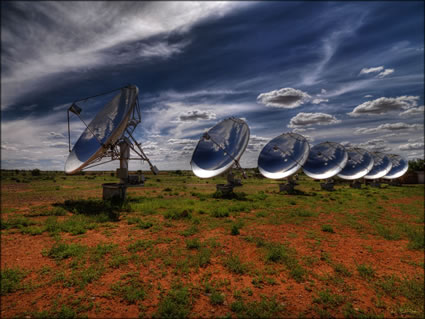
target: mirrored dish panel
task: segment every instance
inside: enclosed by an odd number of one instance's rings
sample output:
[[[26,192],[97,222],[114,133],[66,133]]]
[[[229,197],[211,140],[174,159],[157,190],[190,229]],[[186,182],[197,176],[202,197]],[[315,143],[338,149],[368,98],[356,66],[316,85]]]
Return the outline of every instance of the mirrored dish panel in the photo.
[[[408,168],[408,161],[402,157],[398,155],[392,154],[394,155],[388,155],[390,158],[392,164],[392,168],[391,169],[383,178],[388,179],[393,179],[398,178],[405,174],[407,172]]]
[[[323,142],[311,148],[308,158],[303,167],[303,170],[306,175],[314,179],[326,179],[334,176],[338,174],[345,166],[347,162],[348,158],[347,153],[345,149],[341,144],[333,142]]]
[[[236,118],[228,118],[217,124],[202,136],[195,149],[191,161],[191,166],[195,175],[201,178],[208,178],[213,177],[225,172],[233,166],[235,160],[239,160],[241,156],[247,147],[250,135],[250,131],[248,126],[243,120]]]
[[[126,127],[132,111],[135,105],[138,94],[138,88],[135,86],[130,86],[121,89],[119,93],[113,97],[93,119],[75,144],[65,164],[65,173],[70,174],[75,173],[81,170],[102,155],[106,150],[99,142],[107,146],[114,144],[122,135]],[[95,137],[92,132],[97,136]]]
[[[390,171],[392,167],[392,163],[388,155],[385,154],[380,152],[371,152],[372,156],[374,160],[374,164],[371,171],[366,175],[363,177],[366,179],[375,179],[380,178],[384,176]]]
[[[348,159],[347,163],[344,168],[337,176],[343,179],[349,180],[353,180],[358,179],[364,176],[369,172],[370,172],[373,166],[374,162],[373,158],[371,153],[370,153],[364,149],[358,148],[348,148],[346,150],[348,155]]]
[[[258,160],[258,167],[261,174],[267,178],[274,179],[281,179],[289,176],[295,173],[298,169],[302,167],[307,159],[310,149],[308,141],[301,135],[294,133],[285,133],[276,137],[266,144],[260,153]]]

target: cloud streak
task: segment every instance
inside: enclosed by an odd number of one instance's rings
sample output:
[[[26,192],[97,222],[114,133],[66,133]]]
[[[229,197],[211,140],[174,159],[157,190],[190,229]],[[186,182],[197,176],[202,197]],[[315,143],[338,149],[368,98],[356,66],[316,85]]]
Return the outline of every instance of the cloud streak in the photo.
[[[423,129],[424,126],[421,124],[410,124],[399,122],[397,123],[392,123],[382,124],[377,127],[373,128],[360,128],[355,130],[354,133],[357,134],[370,134],[389,131],[407,131]]]
[[[351,116],[370,115],[377,115],[382,114],[393,111],[407,110],[408,109],[416,106],[420,96],[399,96],[401,97],[391,98],[383,97],[370,101],[365,102],[361,104],[354,108],[352,112],[346,114]]]

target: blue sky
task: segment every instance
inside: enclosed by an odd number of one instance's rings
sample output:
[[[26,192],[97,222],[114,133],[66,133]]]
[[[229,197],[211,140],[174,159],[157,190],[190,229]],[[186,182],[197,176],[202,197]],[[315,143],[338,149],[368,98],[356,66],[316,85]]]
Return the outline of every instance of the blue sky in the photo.
[[[251,131],[250,143],[240,163],[246,167],[256,167],[259,153],[267,141],[284,132],[295,131],[309,138],[311,146],[327,140],[402,155],[410,159],[424,157],[424,2],[385,2],[240,2],[41,2],[2,2],[1,7],[1,116],[1,168],[34,168],[62,170],[68,154],[66,110],[72,101],[132,83],[139,87],[142,118],[136,136],[153,162],[161,169],[189,169],[191,154],[201,134],[224,118],[234,116],[246,119]],[[90,122],[104,101],[83,104],[83,118]],[[83,128],[81,122],[72,119],[72,142],[76,141]],[[140,169],[140,164],[131,163],[131,169]]]

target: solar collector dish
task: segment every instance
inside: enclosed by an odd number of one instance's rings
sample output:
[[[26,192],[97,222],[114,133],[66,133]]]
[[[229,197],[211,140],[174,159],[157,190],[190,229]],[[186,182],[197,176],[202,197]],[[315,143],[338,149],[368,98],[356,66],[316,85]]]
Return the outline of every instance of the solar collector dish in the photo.
[[[388,179],[394,179],[400,177],[406,173],[408,169],[408,162],[402,157],[398,155],[393,154],[389,155],[388,155],[390,159],[392,164],[392,168],[391,169],[383,178]]]
[[[121,89],[119,93],[113,97],[93,119],[75,144],[65,164],[65,173],[70,174],[78,172],[102,155],[108,149],[101,145],[109,146],[115,143],[122,135],[126,127],[132,112],[135,106],[138,95],[138,88],[135,86],[130,86]],[[92,132],[96,135],[95,137]]]
[[[261,174],[267,178],[274,179],[281,179],[289,176],[295,173],[306,161],[310,150],[309,142],[304,137],[295,133],[285,133],[276,137],[263,147],[258,159],[258,167]]]
[[[193,171],[195,175],[201,178],[208,178],[216,176],[223,173],[229,169],[235,164],[235,160],[238,161],[248,145],[250,134],[249,126],[242,120],[237,118],[227,118],[213,127],[203,135],[197,145],[192,156],[191,165]]]
[[[345,166],[347,162],[348,158],[347,152],[344,147],[340,144],[333,142],[325,142],[318,144],[311,148],[307,160],[303,166],[303,170],[306,175],[314,179],[326,179],[334,176],[338,174]]]
[[[350,148],[346,149],[348,156],[348,160],[344,168],[338,175],[341,179],[352,180],[358,179],[364,176],[369,172],[370,172],[373,166],[374,162],[372,155],[367,151],[363,149],[359,148]]]
[[[384,176],[390,171],[392,167],[392,163],[390,157],[387,155],[383,153],[379,152],[371,152],[372,156],[374,160],[374,164],[371,171],[366,175],[363,177],[366,179],[376,179],[380,178]]]

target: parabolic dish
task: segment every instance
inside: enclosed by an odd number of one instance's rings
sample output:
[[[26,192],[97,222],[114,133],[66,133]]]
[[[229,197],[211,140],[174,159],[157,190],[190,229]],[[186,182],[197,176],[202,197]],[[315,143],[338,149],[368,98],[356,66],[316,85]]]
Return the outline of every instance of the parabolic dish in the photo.
[[[359,148],[348,148],[346,150],[348,154],[348,160],[346,165],[342,171],[338,175],[341,179],[352,180],[358,179],[364,176],[369,172],[370,172],[373,166],[374,162],[372,155],[367,151],[363,149]]]
[[[392,167],[391,170],[382,178],[389,179],[394,179],[400,177],[406,173],[408,169],[408,162],[402,157],[398,155],[387,155],[389,156],[392,163]]]
[[[372,156],[374,160],[374,164],[371,171],[366,175],[363,177],[366,179],[376,179],[380,178],[384,176],[390,171],[392,167],[392,163],[388,155],[385,154],[380,152],[371,152]]]
[[[340,172],[345,166],[347,162],[348,158],[347,152],[344,147],[340,144],[333,142],[323,142],[311,148],[308,158],[303,167],[303,170],[306,175],[314,179],[326,179],[334,176]]]
[[[266,144],[260,153],[258,160],[258,167],[261,174],[267,178],[274,179],[279,179],[287,177],[295,173],[304,164],[307,159],[310,149],[308,141],[301,135],[294,133],[285,133],[276,137]]]
[[[241,156],[247,147],[250,135],[250,131],[248,126],[243,120],[235,118],[227,118],[210,129],[200,140],[192,155],[191,164],[192,169],[195,175],[201,178],[208,178],[216,176],[226,171],[231,168],[235,160],[239,160]]]
[[[78,172],[102,155],[108,149],[101,145],[109,146],[115,143],[122,135],[126,127],[132,111],[135,105],[138,94],[138,88],[135,86],[130,86],[121,89],[119,93],[113,97],[93,119],[75,144],[65,164],[65,173],[70,174]],[[96,134],[96,138],[92,133]]]

